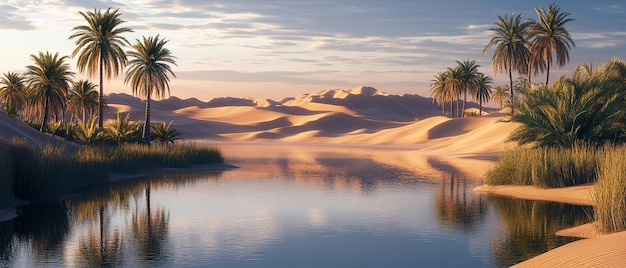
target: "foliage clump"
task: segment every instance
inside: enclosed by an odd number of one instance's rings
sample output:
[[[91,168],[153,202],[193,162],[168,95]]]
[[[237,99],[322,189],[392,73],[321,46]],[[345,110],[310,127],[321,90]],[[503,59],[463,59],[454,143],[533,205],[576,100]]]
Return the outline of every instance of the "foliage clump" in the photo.
[[[183,167],[198,164],[223,163],[223,158],[220,151],[214,147],[185,143],[167,146],[158,144],[150,147],[142,144],[95,145],[69,149],[63,145],[47,145],[33,148],[27,144],[25,139],[14,139],[9,143],[0,141],[0,172],[0,182],[2,197],[14,197],[34,201],[48,201],[69,194],[72,190],[87,184],[107,181],[109,172],[133,172],[162,167]],[[1,199],[0,206],[8,205],[7,200]]]

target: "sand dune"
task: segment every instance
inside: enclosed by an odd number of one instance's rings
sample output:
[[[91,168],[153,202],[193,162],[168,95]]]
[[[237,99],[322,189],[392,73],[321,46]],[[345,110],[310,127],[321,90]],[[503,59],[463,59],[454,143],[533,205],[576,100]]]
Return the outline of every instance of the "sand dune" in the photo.
[[[56,144],[60,144],[64,142],[59,139],[47,134],[42,133],[34,129],[30,126],[18,119],[9,117],[6,113],[0,111],[0,138],[8,141],[15,137],[20,137],[26,139],[28,144],[39,145],[44,145],[49,143]]]
[[[174,121],[173,126],[181,131],[185,138],[239,141],[264,140],[273,140],[293,142],[358,143],[370,144],[415,145],[431,152],[444,151],[455,154],[490,153],[501,151],[506,144],[506,137],[517,125],[499,122],[503,114],[457,119],[441,118],[441,108],[434,104],[431,99],[415,95],[390,95],[371,87],[358,87],[348,90],[334,89],[277,100],[223,97],[203,102],[196,99],[183,100],[173,97],[165,100],[155,101],[152,106],[152,120],[156,122],[161,121]],[[110,107],[106,117],[113,118],[115,113],[120,112],[131,113],[132,118],[139,120],[143,118],[144,103],[140,100],[123,94],[110,94],[107,99]],[[476,104],[468,104],[468,109],[477,109]],[[415,123],[415,118],[421,118],[419,122]]]

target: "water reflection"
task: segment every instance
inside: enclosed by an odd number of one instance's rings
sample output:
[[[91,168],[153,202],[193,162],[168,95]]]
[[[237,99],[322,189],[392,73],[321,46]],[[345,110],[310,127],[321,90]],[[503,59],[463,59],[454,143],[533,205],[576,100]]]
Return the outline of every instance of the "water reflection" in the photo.
[[[21,208],[19,218],[0,224],[0,266],[122,266],[237,266],[260,267],[293,266],[405,266],[494,266],[509,265],[567,242],[552,235],[556,230],[587,221],[585,210],[578,207],[549,203],[499,198],[474,194],[471,189],[479,183],[467,169],[485,162],[481,160],[431,158],[394,150],[385,151],[368,148],[315,148],[251,147],[247,145],[229,149],[225,152],[239,156],[228,161],[242,167],[238,170],[225,172],[174,170],[152,174],[149,178],[128,180],[82,189],[69,201],[32,205]]]
[[[591,221],[592,207],[586,206],[579,206],[553,202],[524,200],[493,196],[489,196],[488,201],[495,209],[500,220],[501,230],[496,234],[492,245],[495,263],[499,266],[509,266],[540,254],[575,240],[575,238],[555,236],[556,232],[562,229],[587,223]]]
[[[471,189],[475,186],[462,177],[454,174],[444,174],[438,191],[435,192],[433,203],[436,209],[436,214],[439,224],[461,230],[467,232],[473,231],[484,222],[488,211],[488,207],[485,200],[485,196],[472,193]]]

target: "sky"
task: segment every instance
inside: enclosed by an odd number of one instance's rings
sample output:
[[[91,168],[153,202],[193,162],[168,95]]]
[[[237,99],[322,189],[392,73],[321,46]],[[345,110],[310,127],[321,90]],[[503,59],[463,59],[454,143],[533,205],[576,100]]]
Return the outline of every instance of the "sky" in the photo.
[[[45,51],[70,56],[75,47],[74,40],[69,40],[73,27],[86,24],[79,12],[110,8],[119,9],[125,25],[134,31],[123,35],[132,45],[144,36],[159,35],[169,41],[167,45],[177,59],[177,66],[172,66],[176,76],[171,82],[171,95],[181,98],[195,97],[202,100],[218,97],[244,97],[277,99],[329,89],[348,89],[360,86],[371,86],[391,94],[417,94],[430,97],[430,81],[437,72],[456,65],[456,60],[475,59],[482,72],[494,78],[497,84],[506,84],[508,77],[503,73],[494,73],[489,65],[494,51],[482,52],[492,36],[490,31],[499,16],[523,13],[524,18],[537,18],[534,8],[546,7],[554,1],[450,0],[425,1],[375,0],[243,0],[221,1],[199,0],[115,1],[101,0],[0,0],[0,73],[25,71],[25,66],[32,64],[30,55]],[[570,53],[570,62],[562,68],[552,67],[551,77],[570,72],[578,64],[589,63],[598,66],[614,57],[626,58],[626,5],[621,1],[593,0],[556,1],[562,12],[569,12],[575,20],[566,24],[575,44]],[[123,75],[104,84],[105,93],[131,93],[130,87],[123,84]],[[75,57],[68,61],[75,71]],[[89,78],[77,72],[75,79]],[[546,76],[542,75],[535,81],[544,81]]]

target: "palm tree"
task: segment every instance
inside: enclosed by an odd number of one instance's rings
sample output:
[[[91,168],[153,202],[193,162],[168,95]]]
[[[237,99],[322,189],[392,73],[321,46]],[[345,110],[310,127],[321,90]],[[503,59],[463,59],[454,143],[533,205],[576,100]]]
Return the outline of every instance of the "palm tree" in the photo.
[[[483,52],[485,54],[489,51],[492,46],[496,46],[494,54],[491,63],[494,73],[501,72],[508,72],[510,83],[511,97],[514,97],[513,88],[513,81],[512,72],[516,71],[521,74],[528,71],[528,64],[529,52],[526,39],[530,22],[521,23],[521,14],[509,17],[507,14],[504,18],[498,15],[498,21],[495,28],[490,28],[489,31],[493,32],[495,35],[486,46]],[[515,113],[512,106],[511,114]]]
[[[167,124],[161,121],[161,124],[156,125],[152,125],[152,134],[153,138],[159,141],[161,145],[174,144],[175,141],[181,139],[181,134],[178,130],[171,128],[173,121],[171,121]]]
[[[122,117],[121,113],[117,113],[115,120],[110,121],[104,129],[103,135],[113,140],[117,143],[124,142],[136,142],[139,138],[140,128],[141,126],[139,122],[135,122],[131,121],[130,113],[127,113]]]
[[[479,101],[479,116],[482,116],[482,112],[483,102],[484,100],[486,102],[490,100],[491,94],[491,84],[493,83],[493,79],[491,77],[487,76],[482,73],[478,73],[475,80],[476,80],[476,97]]]
[[[96,85],[87,80],[80,80],[77,82],[73,83],[69,93],[69,98],[67,104],[67,109],[75,115],[81,114],[82,122],[86,121],[87,114],[92,117],[97,110],[99,106],[99,99],[98,92],[96,89]]]
[[[130,44],[121,34],[133,31],[129,28],[119,26],[125,22],[119,18],[122,15],[116,10],[112,11],[109,7],[103,14],[99,8],[92,12],[80,13],[87,23],[87,25],[77,26],[73,28],[74,33],[68,39],[76,39],[76,47],[72,54],[72,58],[78,55],[77,66],[80,72],[87,71],[90,77],[94,77],[98,69],[99,71],[99,90],[100,88],[99,101],[98,125],[101,129],[103,125],[104,95],[103,97],[103,76],[106,75],[107,79],[118,76],[120,71],[127,64],[127,58],[122,46],[126,44]]]
[[[150,102],[153,95],[158,98],[160,98],[165,95],[165,90],[169,93],[169,78],[168,73],[176,77],[169,64],[176,65],[175,58],[168,48],[164,48],[168,41],[163,39],[159,39],[159,35],[153,37],[143,37],[143,41],[137,40],[136,44],[132,46],[135,50],[128,53],[130,58],[129,67],[126,74],[125,83],[131,84],[133,94],[146,98],[146,106],[143,136],[145,143],[149,146],[151,137],[150,132]]]
[[[445,89],[450,96],[451,101],[452,100],[456,99],[457,100],[460,98],[461,94],[463,91],[463,74],[460,68],[456,67],[454,68],[448,67],[446,71],[446,78]],[[461,117],[462,115],[459,110],[459,105],[457,101],[457,111],[456,116]],[[451,116],[454,117],[454,111]],[[451,102],[451,110],[452,108],[452,101]]]
[[[26,96],[24,77],[16,73],[10,72],[4,73],[4,77],[0,78],[0,84],[4,85],[0,89],[0,98],[5,104],[5,111],[11,116],[17,116],[17,108],[23,104]]]
[[[530,24],[528,33],[530,42],[529,48],[532,53],[531,58],[535,58],[543,66],[546,71],[546,86],[549,81],[550,66],[553,64],[553,52],[555,53],[557,66],[563,67],[569,59],[569,50],[575,45],[568,31],[563,25],[575,19],[567,18],[571,15],[567,12],[560,13],[560,7],[554,3],[549,6],[547,11],[542,7],[535,10],[538,16],[538,21],[531,19],[527,20]]]
[[[435,75],[433,80],[431,80],[431,84],[430,86],[433,99],[433,102],[437,102],[438,104],[442,106],[442,114],[445,115],[445,105],[449,100],[451,101],[445,85],[446,81],[446,72],[440,72],[436,75]]]
[[[491,98],[495,103],[500,105],[500,109],[504,109],[504,105],[507,101],[508,98],[509,100],[508,86],[504,85],[499,85],[495,87],[494,87],[492,91]]]
[[[476,78],[478,74],[478,67],[481,66],[476,64],[475,60],[467,59],[463,61],[457,61],[458,67],[461,73],[462,92],[464,93],[464,100],[462,108],[463,113],[462,116],[464,115],[465,109],[465,105],[467,101],[467,96],[469,92],[472,96],[476,96],[477,92],[476,83]]]
[[[48,120],[49,112],[51,108],[55,110],[57,114],[61,111],[64,105],[68,90],[70,78],[75,74],[70,69],[69,65],[65,63],[67,56],[59,57],[57,52],[53,55],[48,52],[44,53],[40,52],[38,56],[34,55],[30,55],[35,64],[26,66],[26,80],[33,91],[34,104],[38,110],[44,111],[40,129],[42,133]]]

